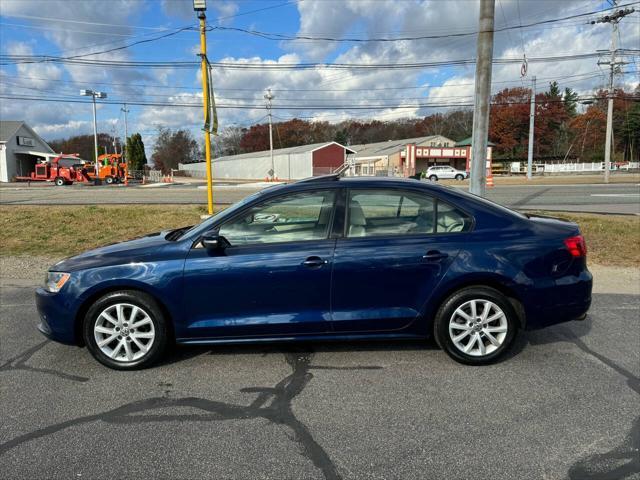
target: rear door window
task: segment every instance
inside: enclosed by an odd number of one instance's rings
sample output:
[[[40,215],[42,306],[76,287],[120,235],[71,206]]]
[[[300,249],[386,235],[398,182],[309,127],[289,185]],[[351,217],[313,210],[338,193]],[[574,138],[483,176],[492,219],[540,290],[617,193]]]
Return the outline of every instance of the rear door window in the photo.
[[[364,237],[394,235],[421,234],[435,233],[435,199],[430,196],[409,191],[389,190],[352,190],[349,195],[347,227],[346,237]]]

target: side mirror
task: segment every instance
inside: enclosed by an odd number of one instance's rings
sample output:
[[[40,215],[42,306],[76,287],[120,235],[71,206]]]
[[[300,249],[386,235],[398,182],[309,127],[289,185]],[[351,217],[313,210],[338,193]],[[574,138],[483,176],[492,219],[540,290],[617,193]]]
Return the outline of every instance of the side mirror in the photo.
[[[204,235],[200,242],[202,246],[208,250],[223,250],[231,245],[224,237],[219,235],[215,232],[211,232]]]

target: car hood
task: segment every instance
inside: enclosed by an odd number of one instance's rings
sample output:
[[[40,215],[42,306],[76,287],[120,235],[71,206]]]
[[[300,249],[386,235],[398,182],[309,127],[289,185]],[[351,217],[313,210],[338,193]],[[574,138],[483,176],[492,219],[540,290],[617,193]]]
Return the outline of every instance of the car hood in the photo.
[[[124,263],[147,261],[150,257],[159,255],[169,246],[175,245],[175,242],[168,241],[165,237],[169,231],[164,231],[147,235],[143,237],[118,243],[111,244],[84,252],[81,254],[64,259],[49,268],[50,271],[61,271],[68,272],[97,267],[102,266],[106,266]]]

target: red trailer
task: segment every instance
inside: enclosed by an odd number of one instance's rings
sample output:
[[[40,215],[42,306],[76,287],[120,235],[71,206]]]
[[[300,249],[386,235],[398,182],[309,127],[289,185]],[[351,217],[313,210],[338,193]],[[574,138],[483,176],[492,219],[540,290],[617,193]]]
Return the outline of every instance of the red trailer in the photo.
[[[35,171],[30,174],[30,176],[14,177],[18,181],[53,181],[57,186],[68,185],[74,182],[90,182],[91,180],[89,176],[83,160],[77,155],[62,154],[49,161],[39,163],[35,165]]]

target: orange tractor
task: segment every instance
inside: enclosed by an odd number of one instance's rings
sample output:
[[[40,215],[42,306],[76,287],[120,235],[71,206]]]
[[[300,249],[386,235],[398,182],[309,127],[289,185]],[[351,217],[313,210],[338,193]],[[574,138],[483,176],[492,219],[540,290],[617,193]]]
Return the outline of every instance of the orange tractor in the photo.
[[[108,184],[125,182],[128,172],[126,163],[122,161],[122,154],[110,153],[98,155],[98,178]],[[88,172],[92,179],[95,175],[95,170]]]

